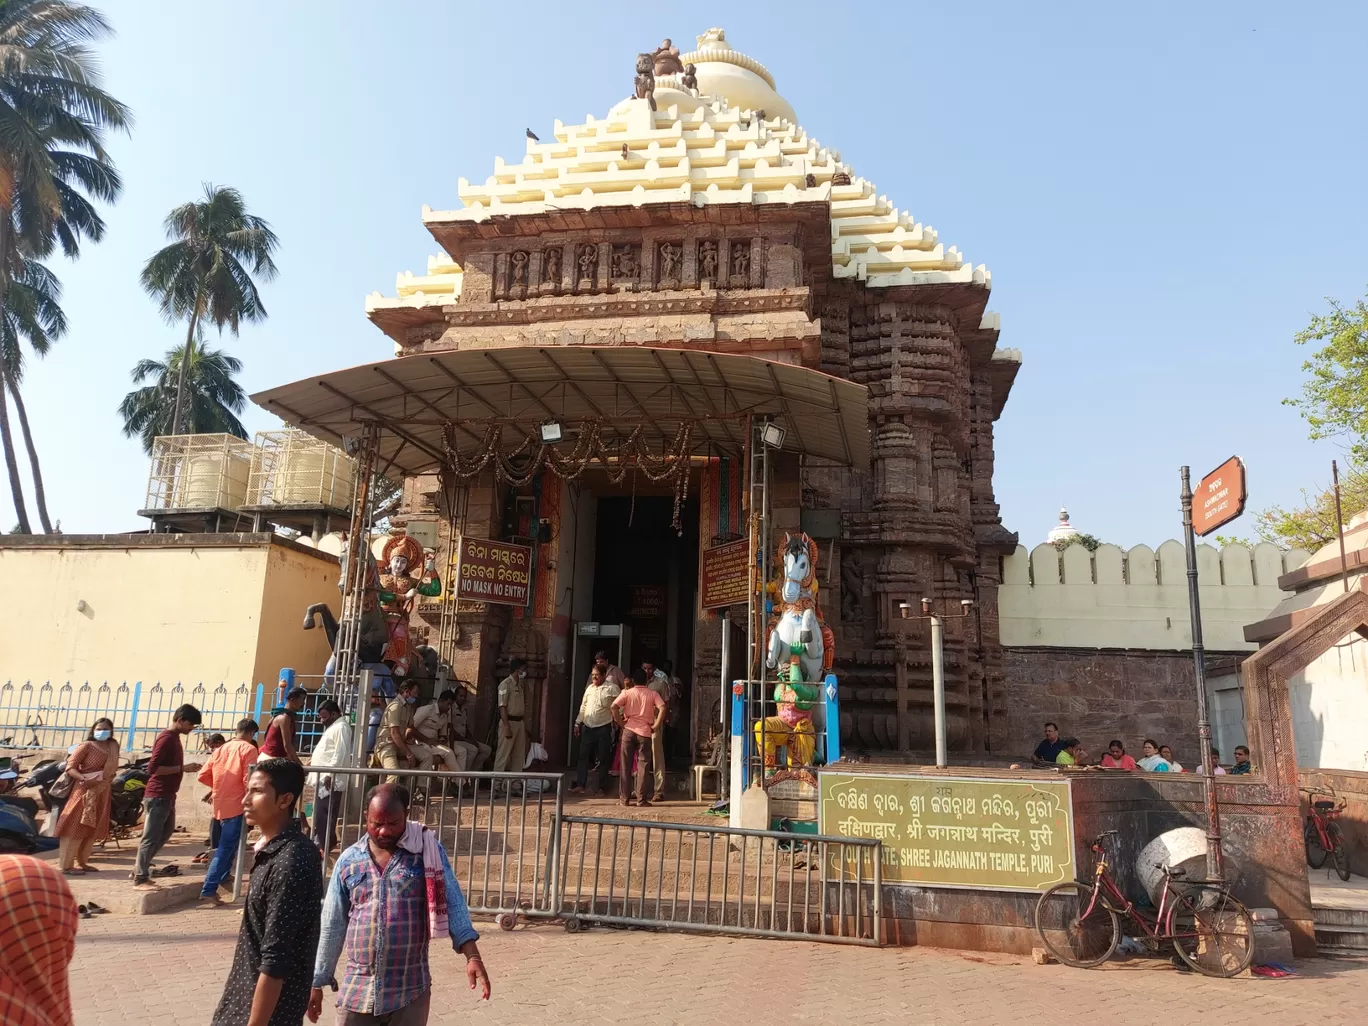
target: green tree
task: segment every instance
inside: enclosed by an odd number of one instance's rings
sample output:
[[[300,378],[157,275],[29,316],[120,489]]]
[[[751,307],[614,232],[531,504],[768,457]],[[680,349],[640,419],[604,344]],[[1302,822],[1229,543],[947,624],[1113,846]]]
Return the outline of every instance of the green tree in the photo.
[[[1284,399],[1284,404],[1296,408],[1307,423],[1311,440],[1338,438],[1348,443],[1349,460],[1341,475],[1341,508],[1345,522],[1368,507],[1368,305],[1361,297],[1351,308],[1328,298],[1329,312],[1313,316],[1309,325],[1293,337],[1297,345],[1321,344],[1301,368],[1310,376],[1304,381],[1300,397]],[[1255,529],[1262,539],[1284,547],[1298,547],[1313,550],[1337,538],[1334,493],[1331,488],[1303,489],[1301,505],[1275,506],[1255,514]]]
[[[89,7],[63,0],[0,0],[0,323],[12,296],[11,282],[26,273],[27,260],[46,258],[58,245],[68,257],[77,257],[82,238],[99,240],[105,227],[90,198],[112,202],[121,188],[119,177],[102,144],[107,130],[127,127],[131,120],[128,110],[101,89],[90,44],[111,34],[103,15]],[[8,419],[7,384],[0,391],[0,436],[21,533],[31,532]]]
[[[1337,538],[1337,524],[1333,488],[1316,491],[1302,490],[1303,504],[1289,508],[1275,506],[1256,514],[1255,527],[1260,537],[1284,548],[1302,548],[1312,552]],[[1348,467],[1340,476],[1342,514],[1346,525],[1353,516],[1368,508],[1368,473],[1357,467]]]
[[[242,368],[241,361],[221,351],[205,348],[202,336],[198,346],[192,348],[186,371],[185,346],[168,351],[164,361],[141,359],[132,371],[133,384],[142,386],[126,394],[118,409],[124,421],[123,433],[127,437],[140,437],[144,451],[150,456],[157,436],[179,433],[170,428],[176,414],[178,382],[185,388],[186,400],[181,414],[188,433],[228,433],[244,439],[249,436],[237,416],[246,406],[247,396],[234,377]]]
[[[1090,534],[1081,532],[1066,537],[1053,543],[1058,551],[1062,553],[1068,547],[1075,544],[1084,546],[1092,554],[1104,542]]]
[[[37,261],[26,260],[11,278],[6,293],[6,301],[0,316],[0,401],[6,391],[12,399],[29,459],[38,513],[45,533],[52,533],[53,529],[47,509],[40,464],[19,386],[23,377],[25,359],[23,345],[25,340],[39,357],[48,353],[51,343],[66,333],[67,322],[60,305],[61,285],[55,275]],[[5,423],[0,424],[0,431],[10,434],[6,410]]]
[[[1310,437],[1314,440],[1339,437],[1349,439],[1351,457],[1358,465],[1368,465],[1368,304],[1362,297],[1349,309],[1334,299],[1328,299],[1330,313],[1315,315],[1308,326],[1293,338],[1297,345],[1322,344],[1301,367],[1311,376],[1303,384],[1301,397],[1284,399],[1284,404],[1297,408],[1310,427]]]
[[[268,282],[278,273],[272,257],[279,241],[266,221],[247,212],[242,195],[234,189],[206,184],[204,200],[175,207],[165,220],[166,235],[172,241],[150,258],[141,275],[142,286],[155,298],[168,322],[188,321],[185,347],[193,359],[179,362],[172,416],[164,433],[180,433],[186,424],[187,387],[186,370],[194,366],[193,351],[202,321],[211,321],[221,332],[226,325],[236,336],[242,321],[261,321],[267,316],[254,276]]]

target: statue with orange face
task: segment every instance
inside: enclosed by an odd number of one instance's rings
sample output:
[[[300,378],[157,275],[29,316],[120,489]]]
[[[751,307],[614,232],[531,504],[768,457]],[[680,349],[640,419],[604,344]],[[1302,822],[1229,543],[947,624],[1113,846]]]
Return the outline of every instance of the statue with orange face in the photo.
[[[392,535],[385,543],[382,552],[384,571],[379,574],[379,600],[385,620],[388,639],[382,659],[391,666],[395,676],[407,676],[413,656],[409,635],[409,620],[418,596],[435,597],[441,594],[441,583],[436,571],[434,553],[425,551],[417,540],[405,534]],[[422,568],[420,577],[411,571],[420,564]]]

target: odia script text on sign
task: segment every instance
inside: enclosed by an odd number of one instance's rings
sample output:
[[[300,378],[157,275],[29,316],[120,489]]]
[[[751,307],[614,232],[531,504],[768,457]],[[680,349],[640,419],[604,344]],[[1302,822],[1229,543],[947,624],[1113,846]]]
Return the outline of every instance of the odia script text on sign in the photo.
[[[705,549],[702,554],[700,573],[701,580],[700,597],[700,606],[706,610],[746,602],[748,597],[749,581],[749,542],[743,539]]]
[[[823,773],[819,777],[819,830],[826,835],[881,839],[883,883],[1041,892],[1059,881],[1073,879],[1073,834],[1069,783],[929,776]],[[830,870],[836,872],[840,854],[829,854]],[[870,854],[847,851],[849,861]]]
[[[457,598],[518,606],[525,606],[528,602],[531,567],[531,548],[497,541],[463,538],[460,543],[457,571]]]

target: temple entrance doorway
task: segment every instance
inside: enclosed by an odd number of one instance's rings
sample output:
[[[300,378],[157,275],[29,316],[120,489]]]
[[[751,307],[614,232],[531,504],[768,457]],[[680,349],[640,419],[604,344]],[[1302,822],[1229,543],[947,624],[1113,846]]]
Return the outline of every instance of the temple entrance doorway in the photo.
[[[694,631],[696,620],[699,546],[698,505],[695,498],[681,504],[678,530],[674,525],[674,497],[670,495],[630,495],[615,490],[597,495],[596,510],[592,620],[602,624],[621,624],[627,640],[620,665],[626,674],[650,659],[661,670],[668,664],[681,683],[679,698],[673,703],[667,720],[665,742],[667,768],[677,770],[688,766],[693,693]],[[582,693],[584,680],[575,680],[575,693]]]

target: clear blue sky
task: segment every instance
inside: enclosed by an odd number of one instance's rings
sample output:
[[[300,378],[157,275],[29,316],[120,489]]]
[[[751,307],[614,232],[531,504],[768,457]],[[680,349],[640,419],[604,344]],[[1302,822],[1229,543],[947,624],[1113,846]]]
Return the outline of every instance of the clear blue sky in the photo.
[[[1021,349],[1025,363],[997,431],[996,488],[1005,523],[1029,545],[1041,540],[1064,501],[1080,527],[1120,544],[1156,543],[1178,533],[1177,466],[1188,461],[1198,475],[1238,452],[1250,467],[1251,509],[1296,499],[1300,487],[1327,481],[1335,445],[1307,443],[1302,421],[1279,401],[1299,390],[1301,353],[1290,339],[1329,295],[1351,300],[1368,286],[1365,113],[1362,59],[1368,4],[1054,4],[608,3],[370,3],[293,0],[120,0],[103,4],[119,35],[101,48],[108,88],[137,113],[133,133],[112,143],[127,189],[108,214],[108,236],[73,265],[59,260],[71,335],[29,371],[25,386],[54,514],[67,532],[137,530],[148,465],[136,441],[122,438],[116,410],[136,359],[164,354],[184,333],[164,324],[136,281],[143,262],[162,242],[162,217],[209,181],[236,186],[281,235],[280,278],[264,290],[270,320],[222,343],[243,360],[248,391],[391,355],[391,343],[363,317],[364,295],[393,292],[396,271],[422,271],[435,244],[420,225],[420,206],[456,207],[458,176],[483,180],[496,156],[518,157],[525,126],[547,136],[553,122],[603,114],[630,90],[634,55],[669,35],[682,47],[711,25],[770,68],[806,129],[897,203],[992,273],[1004,345]],[[276,425],[254,407],[244,420],[251,431]]]

